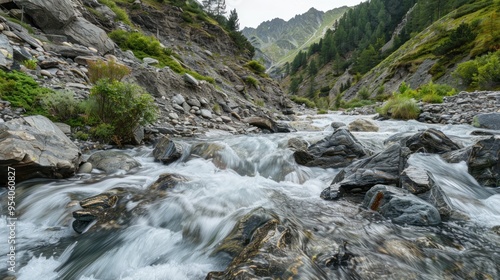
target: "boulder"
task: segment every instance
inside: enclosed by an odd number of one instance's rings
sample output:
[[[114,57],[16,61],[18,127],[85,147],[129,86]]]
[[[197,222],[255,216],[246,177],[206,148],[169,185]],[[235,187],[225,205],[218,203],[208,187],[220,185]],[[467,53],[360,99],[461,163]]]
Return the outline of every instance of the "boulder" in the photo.
[[[492,130],[500,130],[500,113],[489,113],[485,114],[482,114],[476,115],[473,119],[472,125],[479,128],[491,129]]]
[[[185,101],[184,97],[182,95],[178,94],[176,94],[172,99],[173,103],[178,105],[182,105]]]
[[[254,116],[256,117],[249,117],[245,118],[242,120],[243,122],[253,126],[259,127],[259,128],[268,130],[272,132],[275,132],[275,123],[272,119],[265,117],[260,117]]]
[[[114,44],[112,40],[108,37],[105,31],[86,20],[86,19],[79,17],[66,26],[63,31],[65,35],[73,41],[80,44],[88,47],[92,47],[96,48],[100,52],[105,54],[107,53],[114,52]]]
[[[201,116],[205,118],[210,119],[212,118],[212,112],[211,114],[210,110],[205,109],[201,109]]]
[[[73,176],[77,171],[81,161],[81,154],[79,148],[53,123],[45,117],[41,116],[31,116],[26,118],[17,119],[0,124],[0,164],[3,174],[7,174],[5,170],[9,167],[14,168],[16,172],[16,183],[33,178],[65,178]],[[7,176],[1,176],[0,183],[4,183]]]
[[[167,164],[171,163],[181,158],[183,154],[184,150],[184,145],[183,143],[171,140],[169,137],[164,136],[156,145],[153,151],[153,155],[155,159],[164,163]]]
[[[332,128],[336,130],[336,129],[346,126],[346,124],[342,122],[332,122],[330,125]]]
[[[93,154],[88,158],[87,162],[91,163],[93,167],[104,171],[107,173],[113,173],[119,170],[129,171],[133,168],[141,166],[139,162],[138,162],[130,156],[122,152],[118,151],[100,151]]]
[[[441,223],[440,215],[437,209],[432,205],[414,195],[411,194],[401,189],[389,186],[381,185],[376,185],[366,193],[363,203],[363,207],[376,211],[385,217],[391,219],[394,223],[423,226],[437,225]]]
[[[19,7],[23,7],[25,13],[33,20],[37,27],[45,31],[54,30],[59,30],[73,21],[77,16],[73,7],[71,0],[14,0],[14,3]]]
[[[347,166],[355,160],[366,156],[370,154],[347,129],[339,129],[331,135],[310,146],[307,150],[299,150],[294,153],[294,157],[297,163],[306,166],[317,166],[325,168],[338,168]]]
[[[0,34],[0,70],[9,70],[11,67],[13,63],[13,49],[9,42],[9,40],[4,34]]]
[[[431,179],[429,175],[426,170],[414,166],[410,166],[404,170],[401,174],[400,179],[400,186],[415,195],[425,193],[431,189]]]
[[[445,135],[445,134],[438,130],[432,128],[415,134],[406,140],[405,144],[413,153],[417,152],[428,153],[442,154],[447,152],[460,149],[460,147]]]
[[[498,164],[500,161],[500,138],[496,137],[490,137],[490,138],[477,141],[474,145],[458,150],[447,153],[443,155],[444,159],[451,163],[457,163],[464,160],[468,166],[468,171],[481,185],[491,187],[500,187],[500,165]]]
[[[189,74],[187,73],[186,72],[183,76],[184,81],[190,84],[195,86],[199,86],[199,81],[195,78]]]
[[[350,131],[361,132],[378,132],[379,128],[377,124],[376,124],[372,121],[365,119],[357,119],[349,124],[348,128]]]
[[[296,138],[292,138],[288,140],[287,145],[289,148],[295,151],[302,150],[306,150],[309,145],[307,141],[300,139]]]
[[[83,57],[88,56],[92,56],[93,52],[86,48],[68,46],[62,45],[46,44],[45,47],[47,51],[51,51],[57,53],[62,56],[65,57],[74,59],[75,58],[81,56]]]

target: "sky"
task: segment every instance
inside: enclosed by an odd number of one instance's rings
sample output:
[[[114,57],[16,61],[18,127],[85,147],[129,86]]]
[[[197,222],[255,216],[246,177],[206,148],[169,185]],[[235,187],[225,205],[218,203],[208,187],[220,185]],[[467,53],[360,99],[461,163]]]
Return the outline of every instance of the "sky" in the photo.
[[[280,18],[287,21],[296,15],[305,13],[311,8],[313,7],[321,11],[326,11],[337,7],[346,6],[354,6],[367,0],[284,0],[226,0],[227,12],[236,8],[240,24],[240,28],[249,27],[256,27],[261,23],[276,18]]]

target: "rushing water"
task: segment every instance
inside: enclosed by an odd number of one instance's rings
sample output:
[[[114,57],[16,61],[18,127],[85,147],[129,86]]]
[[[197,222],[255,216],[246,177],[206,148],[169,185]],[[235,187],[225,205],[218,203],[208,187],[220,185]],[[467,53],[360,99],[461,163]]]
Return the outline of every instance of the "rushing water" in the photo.
[[[332,120],[350,122],[356,117],[333,115],[325,115],[293,124],[310,123],[320,131],[302,131],[290,134],[243,136],[228,136],[214,135],[206,139],[190,140],[192,148],[198,143],[206,143],[201,149],[211,150],[212,157],[208,159],[190,156],[170,165],[164,165],[153,160],[150,147],[126,151],[141,163],[142,167],[127,173],[122,171],[108,176],[97,171],[65,180],[35,180],[17,185],[16,195],[18,215],[16,239],[18,279],[204,279],[208,272],[225,270],[231,259],[212,256],[214,249],[227,235],[239,219],[260,206],[314,234],[314,238],[305,246],[305,252],[320,262],[343,249],[343,242],[348,241],[348,249],[358,258],[356,267],[333,269],[319,264],[320,276],[298,276],[294,279],[500,279],[500,236],[490,231],[491,227],[500,225],[500,195],[497,190],[483,188],[468,174],[464,163],[448,164],[433,155],[413,155],[410,162],[429,171],[443,188],[453,207],[464,213],[469,218],[446,222],[436,227],[422,227],[395,225],[376,214],[347,201],[330,202],[318,198],[321,192],[340,170],[302,167],[296,164],[286,142],[294,136],[308,141],[318,140],[331,133],[329,125]],[[78,201],[117,187],[123,187],[145,192],[147,187],[163,173],[174,173],[189,178],[168,192],[167,196],[146,204],[143,214],[132,220],[128,227],[103,231],[78,234],[71,229],[72,212],[79,209]],[[380,151],[384,146],[384,140],[397,133],[413,133],[431,126],[416,122],[386,121],[380,124],[381,132],[352,133],[366,146],[375,151]],[[474,138],[468,134],[473,129],[468,126],[433,126],[444,132],[456,142],[466,146],[474,142]],[[5,193],[2,193],[2,217],[0,221],[0,241],[5,244],[7,239],[6,204]],[[0,248],[0,263],[6,265],[8,249],[3,244]],[[130,210],[137,205],[129,202]]]

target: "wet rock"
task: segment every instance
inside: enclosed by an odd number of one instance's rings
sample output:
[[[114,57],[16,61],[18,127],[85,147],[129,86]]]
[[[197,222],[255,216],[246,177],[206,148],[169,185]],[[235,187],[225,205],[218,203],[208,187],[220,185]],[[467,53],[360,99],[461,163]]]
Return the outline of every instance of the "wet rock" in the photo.
[[[159,141],[156,145],[153,151],[153,155],[155,159],[164,163],[167,164],[171,163],[181,158],[183,154],[184,149],[184,145],[180,142],[174,141],[169,138],[165,136],[161,139]]]
[[[294,153],[294,157],[297,163],[306,166],[317,166],[325,168],[332,168],[345,167],[355,160],[367,156],[370,152],[364,148],[350,132],[345,129],[339,129],[329,136],[312,145],[306,150],[297,151]]]
[[[176,174],[167,173],[160,175],[160,177],[153,184],[148,187],[149,190],[156,191],[165,191],[174,187],[180,183],[189,181],[189,179],[183,176]]]
[[[92,166],[96,168],[104,171],[107,173],[113,173],[119,170],[123,170],[128,171],[133,168],[141,166],[139,162],[138,162],[130,156],[122,152],[118,151],[100,151],[91,155],[87,161],[92,164]]]
[[[479,128],[491,129],[492,130],[500,130],[500,113],[489,113],[485,114],[482,114],[476,115],[473,119],[472,125]]]
[[[272,132],[275,132],[275,122],[269,118],[265,117],[248,117],[242,120],[245,123],[247,123],[253,126],[259,127],[259,128],[268,130]]]
[[[402,188],[407,190],[413,194],[421,194],[426,192],[431,189],[431,180],[428,173],[424,170],[416,167],[410,166],[404,170],[401,174],[400,179],[400,185]]]
[[[455,151],[444,154],[443,158],[451,163],[456,163],[463,161],[467,162],[469,174],[473,176],[481,185],[491,187],[500,187],[500,165],[498,164],[500,161],[500,138],[496,137],[489,137],[491,138],[477,141],[474,145]]]
[[[357,119],[349,124],[348,128],[350,131],[365,132],[378,132],[379,128],[377,124],[376,124],[372,121],[365,119]]]
[[[0,166],[5,175],[8,166],[16,169],[16,182],[20,182],[32,178],[65,178],[73,176],[77,171],[81,161],[81,154],[79,148],[53,123],[45,117],[41,116],[32,116],[19,119],[17,119],[0,124]],[[7,176],[1,176],[0,182],[6,180]]]
[[[395,223],[402,224],[425,226],[436,225],[441,223],[440,215],[438,211],[435,207],[421,199],[401,189],[383,185],[376,185],[367,192],[362,206],[377,212],[390,219]]]
[[[78,170],[78,173],[91,173],[93,169],[93,167],[91,163],[88,162],[81,164]]]
[[[334,129],[336,129],[346,126],[346,124],[342,122],[333,122],[329,125]]]
[[[292,138],[288,140],[287,145],[289,148],[295,151],[302,150],[306,150],[308,146],[309,145],[307,141],[300,139],[296,138]]]
[[[428,153],[442,154],[447,152],[460,149],[460,147],[450,139],[443,133],[440,131],[432,128],[426,130],[422,132],[417,133],[408,139],[407,139],[405,144],[413,153],[417,152]]]

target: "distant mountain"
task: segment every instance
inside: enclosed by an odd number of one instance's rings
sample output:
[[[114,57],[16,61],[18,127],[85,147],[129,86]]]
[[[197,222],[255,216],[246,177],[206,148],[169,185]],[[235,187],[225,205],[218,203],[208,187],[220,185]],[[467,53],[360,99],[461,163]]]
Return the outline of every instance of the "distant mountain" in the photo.
[[[332,28],[334,24],[349,8],[345,6],[325,12],[319,11],[313,8],[301,15],[297,15],[288,21],[282,19],[276,18],[270,21],[266,21],[262,23],[256,28],[244,28],[242,31],[243,35],[247,38],[258,51],[256,53],[256,58],[262,58],[266,63],[267,67],[284,64],[286,62],[291,62],[295,56],[300,50],[307,49],[311,44],[320,40],[324,35],[327,30]]]

